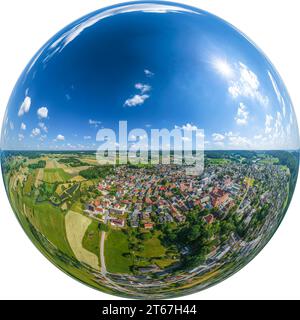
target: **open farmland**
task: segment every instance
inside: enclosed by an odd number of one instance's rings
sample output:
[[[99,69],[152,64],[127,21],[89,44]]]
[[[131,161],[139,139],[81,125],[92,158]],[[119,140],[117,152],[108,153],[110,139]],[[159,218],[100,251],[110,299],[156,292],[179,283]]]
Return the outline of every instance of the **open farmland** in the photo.
[[[42,169],[37,169],[37,172],[35,182],[34,184],[36,188],[42,183],[43,178],[44,174],[44,170]]]
[[[28,174],[27,179],[25,183],[24,184],[24,188],[23,190],[25,194],[30,194],[32,190],[32,187],[35,183],[36,182],[37,170],[31,170],[29,176]]]
[[[83,247],[83,240],[86,232],[89,226],[92,222],[90,219],[78,213],[71,211],[69,211],[66,216],[65,219],[66,230],[67,238],[72,249],[77,259],[82,262],[87,264],[96,270],[100,270],[99,264],[99,260],[98,256],[91,252],[87,250]]]
[[[51,159],[48,159],[46,162],[46,169],[55,169],[57,167],[56,164],[55,160]]]
[[[67,173],[73,176],[78,176],[80,171],[82,171],[90,168],[90,166],[83,166],[79,167],[67,167],[63,170]]]
[[[69,255],[73,256],[73,253],[71,249],[66,236],[65,227],[65,216],[60,209],[54,207],[50,204],[45,202],[38,204],[33,205],[32,199],[28,197],[24,197],[24,208],[26,208],[26,216],[30,217],[30,221],[34,227],[38,230],[57,247],[61,249],[65,253]]]
[[[68,181],[72,176],[60,168],[50,169],[45,168],[44,171],[44,175],[43,179],[44,181],[49,183],[62,182]]]

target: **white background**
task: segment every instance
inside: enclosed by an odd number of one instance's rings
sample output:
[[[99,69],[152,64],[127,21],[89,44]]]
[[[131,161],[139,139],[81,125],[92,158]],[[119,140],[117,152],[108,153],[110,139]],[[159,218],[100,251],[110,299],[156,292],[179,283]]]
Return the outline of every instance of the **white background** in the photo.
[[[49,1],[31,0],[0,1],[0,116],[1,122],[12,89],[20,74],[30,59],[45,42],[63,27],[76,19],[90,12],[105,6],[126,1],[97,0],[53,0]],[[299,39],[300,21],[299,17],[300,1],[292,0],[275,0],[271,1],[251,0],[209,0],[185,1],[181,3],[193,5],[215,14],[233,24],[251,38],[264,51],[274,64],[281,75],[291,95],[298,118],[300,120],[300,84],[299,80],[300,62],[300,46]],[[94,290],[72,279],[59,270],[42,256],[26,236],[16,219],[8,202],[2,182],[0,184],[0,299],[119,299]],[[184,298],[186,299],[300,299],[300,252],[299,248],[300,238],[300,185],[298,184],[288,213],[274,237],[262,252],[249,264],[231,278],[212,288]]]

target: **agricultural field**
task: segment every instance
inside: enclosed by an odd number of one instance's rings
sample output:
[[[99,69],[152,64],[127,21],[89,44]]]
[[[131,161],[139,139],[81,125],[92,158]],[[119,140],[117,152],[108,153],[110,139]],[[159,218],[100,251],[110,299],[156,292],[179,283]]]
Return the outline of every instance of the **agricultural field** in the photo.
[[[124,253],[130,252],[128,245],[129,245],[128,238],[126,234],[122,231],[118,230],[111,230],[108,234],[105,243],[105,258],[107,270],[112,273],[130,273],[130,266],[134,263],[130,257],[124,257]]]
[[[99,257],[94,253],[90,251],[83,247],[83,240],[88,229],[92,222],[90,219],[78,213],[70,211],[66,214],[65,219],[66,235],[71,248],[75,255],[78,260],[79,261],[88,265],[96,270],[100,270],[99,263]]]
[[[26,182],[24,184],[24,188],[23,190],[25,194],[29,195],[32,191],[32,187],[35,185],[37,177],[38,171],[36,170],[31,170],[28,175],[27,178]]]
[[[86,180],[86,179],[79,175],[76,176],[70,179],[71,182],[81,182]]]
[[[279,163],[279,159],[273,158],[266,158],[268,159],[261,160],[260,163],[265,164],[275,164]]]
[[[57,168],[57,164],[55,160],[53,159],[47,159],[46,164],[46,169],[53,169]]]
[[[100,235],[99,226],[98,222],[94,221],[92,221],[88,227],[85,233],[84,237],[82,241],[82,246],[87,250],[90,252],[94,253],[97,257],[99,257],[100,249]]]
[[[230,163],[232,161],[228,159],[219,159],[211,158],[207,158],[207,162],[210,164],[219,165],[225,165]]]
[[[61,250],[68,255],[73,256],[73,252],[70,246],[66,235],[65,228],[65,216],[60,209],[54,207],[50,204],[45,202],[33,205],[31,198],[25,196],[23,199],[24,203],[24,207],[26,211],[26,215],[29,219],[32,225],[42,233],[52,243]]]
[[[44,170],[42,169],[37,169],[36,175],[36,179],[34,183],[35,188],[39,188],[37,187],[42,183],[44,175]]]
[[[61,182],[65,182],[71,179],[72,176],[60,168],[55,168],[49,169],[45,168],[44,171],[43,181],[50,183]]]
[[[81,171],[85,170],[90,168],[90,166],[82,166],[78,167],[66,167],[65,166],[64,171],[74,177],[78,176]]]

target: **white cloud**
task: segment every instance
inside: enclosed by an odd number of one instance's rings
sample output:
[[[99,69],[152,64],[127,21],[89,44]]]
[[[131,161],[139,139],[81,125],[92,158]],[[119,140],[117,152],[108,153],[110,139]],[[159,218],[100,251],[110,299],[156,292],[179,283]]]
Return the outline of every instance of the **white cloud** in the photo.
[[[189,123],[186,123],[188,124],[182,126],[181,128],[186,131],[194,131],[198,130],[197,126],[193,125]]]
[[[152,91],[150,90],[152,89],[150,85],[140,83],[136,83],[138,84],[135,84],[135,89],[139,90],[141,94],[137,94],[130,98],[125,101],[124,106],[133,107],[141,105],[149,98],[150,98],[150,95],[145,93]]]
[[[84,136],[84,140],[90,140],[91,138],[91,136]]]
[[[146,93],[150,91],[151,91],[151,86],[146,84],[138,83],[136,85],[135,83],[135,88],[138,90],[140,90],[142,94]]]
[[[225,135],[227,137],[237,136],[235,135],[237,134],[234,134],[231,130],[230,132],[226,132]]]
[[[246,125],[248,122],[249,112],[247,111],[247,107],[242,103],[240,103],[237,114],[235,118],[236,123],[239,125]]]
[[[153,77],[154,75],[154,73],[147,69],[145,69],[144,72],[147,77]]]
[[[223,141],[225,138],[225,136],[221,134],[217,133],[213,133],[215,134],[212,134],[213,141],[218,142]]]
[[[138,95],[135,95],[131,98],[126,100],[124,105],[129,107],[133,107],[141,105],[147,100],[150,96],[146,94],[140,95],[136,94]]]
[[[290,123],[284,124],[284,118],[281,112],[277,112],[275,116],[270,115],[266,115],[265,124],[265,134],[261,140],[263,143],[261,146],[268,149],[289,149],[295,142],[291,136],[292,132],[292,128]]]
[[[251,147],[251,142],[248,138],[239,136],[240,135],[235,135],[237,136],[232,136],[228,138],[229,142],[228,141],[229,146],[240,149],[247,149]]]
[[[186,132],[197,131],[199,130],[199,132],[197,132],[196,136],[201,137],[199,136],[204,136],[204,135],[201,131],[203,130],[197,129],[199,128],[195,125],[188,123],[182,126],[175,125],[174,128],[176,129],[180,129],[186,131]]]
[[[41,135],[39,139],[41,142],[44,142],[47,137],[47,135]]]
[[[69,143],[66,145],[71,149],[76,149],[76,146]]]
[[[31,137],[35,137],[41,134],[41,130],[39,128],[35,128],[32,130]]]
[[[26,96],[20,107],[20,108],[18,112],[18,116],[20,117],[24,115],[24,114],[29,112],[31,104],[31,98],[28,96]]]
[[[63,135],[59,134],[58,134],[56,138],[57,141],[65,141],[65,137]]]
[[[94,126],[96,129],[101,123],[101,121],[89,119],[89,125]]]
[[[14,130],[14,125],[12,121],[10,121],[9,125],[11,130]]]
[[[271,126],[273,121],[273,117],[272,115],[268,115],[267,113],[265,121],[265,133],[268,134],[272,131],[272,127]]]
[[[280,105],[282,109],[283,115],[285,118],[286,114],[286,105],[284,100],[280,92],[278,85],[276,81],[272,75],[270,71],[268,71],[268,74],[272,84],[274,90],[277,98],[278,102]]]
[[[200,130],[201,131],[197,132],[196,137],[202,138],[206,138],[205,137],[204,131]]]
[[[274,138],[280,138],[280,139],[284,138],[284,134],[283,120],[282,116],[280,112],[277,112],[274,127]]]
[[[268,97],[263,95],[260,90],[260,83],[256,74],[252,71],[244,64],[240,62],[237,66],[239,76],[238,80],[231,80],[230,85],[228,89],[229,92],[233,98],[243,97],[250,98],[257,100],[261,105],[266,106],[268,105],[269,101]]]
[[[18,134],[18,140],[20,141],[24,141],[22,140],[26,137],[22,134]]]
[[[26,124],[22,122],[20,128],[22,130],[26,130]]]
[[[254,138],[256,140],[260,140],[264,137],[261,135],[255,135]]]
[[[37,113],[39,117],[40,118],[47,118],[48,116],[48,111],[47,107],[42,107],[38,109]]]
[[[43,122],[41,122],[38,124],[41,129],[45,132],[47,133],[48,132],[48,128],[46,126]]]

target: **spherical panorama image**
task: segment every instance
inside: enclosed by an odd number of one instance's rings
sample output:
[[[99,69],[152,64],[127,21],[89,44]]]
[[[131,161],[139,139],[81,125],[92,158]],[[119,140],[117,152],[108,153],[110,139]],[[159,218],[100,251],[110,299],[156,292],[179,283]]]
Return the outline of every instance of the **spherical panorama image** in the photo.
[[[283,219],[294,192],[299,166],[299,136],[297,122],[290,97],[279,75],[265,55],[243,34],[226,22],[204,11],[192,7],[164,1],[138,1],[105,8],[81,18],[60,31],[39,50],[22,73],[10,97],[3,124],[1,139],[1,164],[6,191],[14,213],[31,241],[55,265],[72,277],[102,292],[130,298],[150,299],[169,298],[194,293],[218,283],[239,270],[255,257],[271,238]]]

